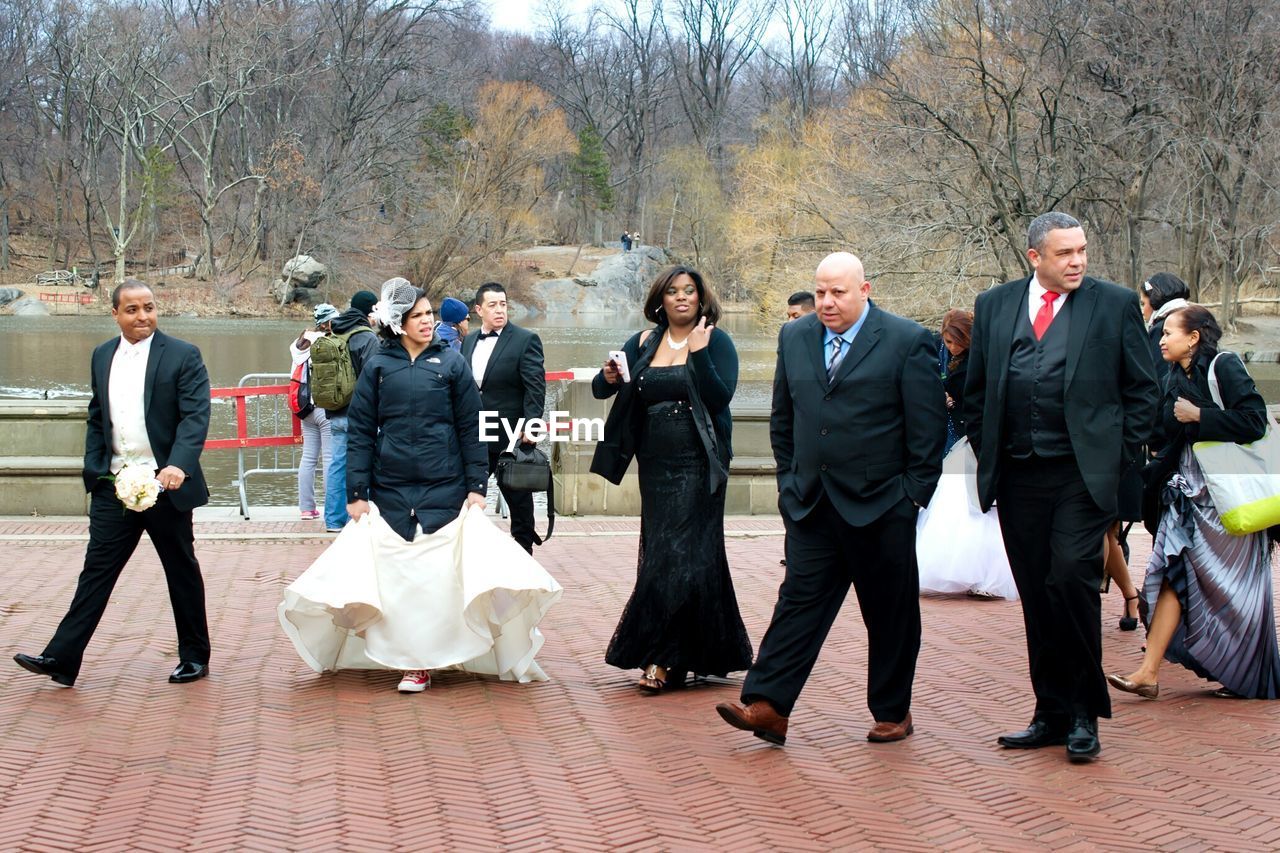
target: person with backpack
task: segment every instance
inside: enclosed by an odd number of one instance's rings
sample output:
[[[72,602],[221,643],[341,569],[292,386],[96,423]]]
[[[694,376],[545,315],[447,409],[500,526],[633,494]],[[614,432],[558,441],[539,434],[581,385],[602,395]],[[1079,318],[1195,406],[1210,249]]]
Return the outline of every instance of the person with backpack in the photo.
[[[439,320],[435,328],[435,334],[457,353],[461,351],[462,342],[467,336],[469,329],[469,310],[465,302],[455,298],[447,297],[441,301],[439,313]]]
[[[346,466],[348,435],[347,410],[363,365],[377,351],[379,344],[368,318],[379,298],[371,291],[361,290],[352,296],[350,307],[330,322],[330,333],[312,343],[310,372],[311,392],[315,404],[324,410],[330,429],[330,458],[325,470],[325,502],[324,520],[327,532],[339,532],[348,522],[346,487]]]
[[[330,460],[331,430],[324,409],[315,405],[311,392],[310,373],[311,346],[314,341],[327,334],[332,320],[339,316],[338,308],[326,302],[315,306],[313,314],[314,327],[303,331],[289,346],[293,366],[288,399],[291,410],[301,423],[303,449],[298,471],[298,503],[301,520],[320,519],[321,513],[317,508],[314,488],[317,463],[323,460],[324,469],[328,468]]]

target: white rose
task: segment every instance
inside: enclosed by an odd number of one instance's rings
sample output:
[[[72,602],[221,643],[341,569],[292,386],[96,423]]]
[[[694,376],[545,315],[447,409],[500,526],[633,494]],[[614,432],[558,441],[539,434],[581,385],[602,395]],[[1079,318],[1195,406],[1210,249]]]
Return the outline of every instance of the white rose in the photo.
[[[115,493],[127,510],[142,512],[154,506],[162,489],[159,481],[155,479],[154,472],[146,467],[138,465],[126,465],[115,475]]]

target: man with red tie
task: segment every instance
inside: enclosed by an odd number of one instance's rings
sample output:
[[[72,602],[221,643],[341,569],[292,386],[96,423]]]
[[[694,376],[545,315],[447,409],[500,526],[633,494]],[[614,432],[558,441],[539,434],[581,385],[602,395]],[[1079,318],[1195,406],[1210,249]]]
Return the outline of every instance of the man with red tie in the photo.
[[[1116,517],[1118,484],[1126,468],[1140,464],[1141,448],[1153,422],[1158,395],[1152,360],[1135,292],[1086,276],[1086,237],[1078,220],[1056,211],[1037,217],[1029,226],[1027,255],[1034,274],[987,291],[977,298],[964,401],[967,434],[978,459],[978,493],[983,511],[996,506],[1010,563],[1023,605],[1031,679],[1037,703],[1029,728],[997,738],[1003,748],[1037,748],[1063,744],[1071,762],[1090,762],[1100,751],[1096,719],[1110,716],[1110,703],[1101,663],[1101,585],[1104,567],[1103,534]]]

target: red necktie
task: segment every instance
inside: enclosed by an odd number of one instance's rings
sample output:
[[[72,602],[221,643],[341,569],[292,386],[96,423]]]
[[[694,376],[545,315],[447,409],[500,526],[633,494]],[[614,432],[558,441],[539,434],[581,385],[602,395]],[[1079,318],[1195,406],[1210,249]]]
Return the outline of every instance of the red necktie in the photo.
[[[1043,303],[1035,317],[1033,324],[1033,329],[1037,340],[1041,340],[1054,318],[1053,304],[1060,294],[1052,291],[1045,291],[1042,296]]]

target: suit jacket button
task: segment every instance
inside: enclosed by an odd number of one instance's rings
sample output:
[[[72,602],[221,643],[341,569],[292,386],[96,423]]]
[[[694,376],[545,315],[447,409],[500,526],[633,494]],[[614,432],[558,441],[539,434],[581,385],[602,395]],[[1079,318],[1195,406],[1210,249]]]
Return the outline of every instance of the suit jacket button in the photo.
[[[828,434],[829,432],[828,428],[825,428],[825,427],[821,429],[820,434],[824,436]]]
[[[829,470],[828,469],[828,465],[824,463],[820,465],[820,470],[825,471]]]
[[[832,395],[828,394],[824,396],[824,400],[828,401],[832,399]]]

